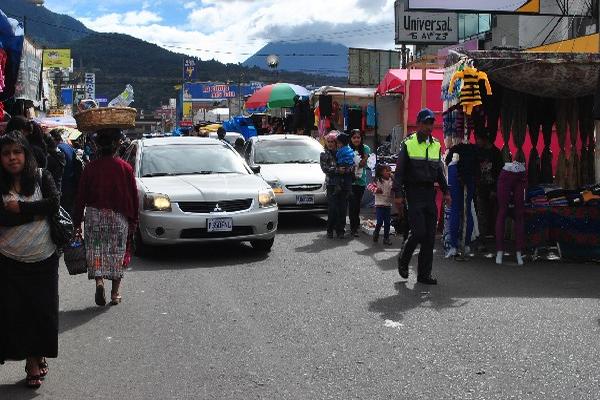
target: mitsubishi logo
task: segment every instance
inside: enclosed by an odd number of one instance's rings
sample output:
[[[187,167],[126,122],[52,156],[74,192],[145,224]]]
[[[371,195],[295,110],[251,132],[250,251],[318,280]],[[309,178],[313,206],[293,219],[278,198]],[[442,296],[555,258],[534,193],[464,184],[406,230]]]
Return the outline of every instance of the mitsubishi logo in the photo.
[[[218,203],[217,203],[213,211],[214,212],[219,213],[217,212],[221,212],[223,211],[220,207]]]

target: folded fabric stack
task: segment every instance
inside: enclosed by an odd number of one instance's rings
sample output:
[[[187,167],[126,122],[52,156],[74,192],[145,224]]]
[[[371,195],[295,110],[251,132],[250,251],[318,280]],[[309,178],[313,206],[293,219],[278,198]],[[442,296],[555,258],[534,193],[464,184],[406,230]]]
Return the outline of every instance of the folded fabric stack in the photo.
[[[534,187],[528,191],[527,196],[527,200],[529,204],[533,207],[548,207],[549,203],[546,195],[546,191],[541,187]]]

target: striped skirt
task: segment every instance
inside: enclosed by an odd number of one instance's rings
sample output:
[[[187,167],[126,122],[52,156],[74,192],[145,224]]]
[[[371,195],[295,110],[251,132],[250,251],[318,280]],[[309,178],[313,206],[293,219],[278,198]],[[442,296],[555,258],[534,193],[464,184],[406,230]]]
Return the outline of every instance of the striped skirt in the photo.
[[[84,236],[89,279],[101,278],[111,280],[118,280],[122,278],[124,274],[124,261],[127,249],[128,223],[126,217],[114,211],[105,209],[100,210],[91,207],[87,207],[85,213]]]

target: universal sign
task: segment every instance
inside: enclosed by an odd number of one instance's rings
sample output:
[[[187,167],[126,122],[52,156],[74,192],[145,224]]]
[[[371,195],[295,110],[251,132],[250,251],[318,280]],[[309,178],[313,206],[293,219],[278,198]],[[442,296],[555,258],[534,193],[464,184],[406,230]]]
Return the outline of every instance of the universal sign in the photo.
[[[402,44],[453,44],[458,42],[458,15],[455,13],[437,13],[411,12],[406,11],[403,3],[397,0],[395,9],[396,23],[396,34],[395,43],[399,45]]]

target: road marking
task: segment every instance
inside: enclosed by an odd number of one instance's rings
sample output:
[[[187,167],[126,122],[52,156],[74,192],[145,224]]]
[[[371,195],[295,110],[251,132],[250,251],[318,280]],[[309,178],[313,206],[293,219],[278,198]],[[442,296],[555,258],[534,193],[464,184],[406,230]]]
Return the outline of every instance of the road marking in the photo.
[[[391,320],[385,320],[384,325],[386,327],[398,329],[400,329],[405,326],[402,323]]]

